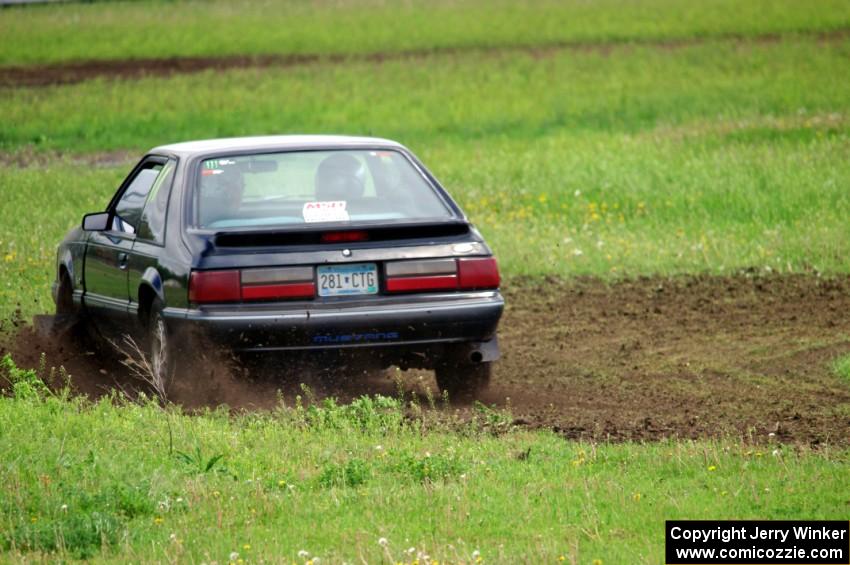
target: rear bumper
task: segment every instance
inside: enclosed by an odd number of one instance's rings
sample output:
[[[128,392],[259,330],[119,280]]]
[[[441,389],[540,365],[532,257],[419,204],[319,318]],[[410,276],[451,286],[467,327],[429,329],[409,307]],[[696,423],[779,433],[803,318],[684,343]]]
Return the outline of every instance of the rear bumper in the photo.
[[[342,299],[320,303],[307,302],[205,307],[197,309],[163,312],[170,323],[201,329],[206,335],[239,351],[298,351],[358,348],[397,349],[407,351],[428,350],[456,343],[469,348],[481,347],[486,353],[484,360],[491,360],[499,355],[494,337],[504,306],[503,298],[498,291],[425,295],[374,297],[369,300]]]

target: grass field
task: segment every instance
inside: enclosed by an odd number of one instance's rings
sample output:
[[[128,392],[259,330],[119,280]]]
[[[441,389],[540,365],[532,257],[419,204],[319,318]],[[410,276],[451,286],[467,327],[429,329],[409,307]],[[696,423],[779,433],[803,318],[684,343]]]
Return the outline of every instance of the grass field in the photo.
[[[560,134],[574,138],[580,147],[587,133],[634,134],[655,129],[684,128],[683,132],[670,131],[670,137],[731,134],[732,141],[812,141],[821,129],[833,134],[846,132],[845,115],[850,89],[845,77],[850,40],[791,39],[776,43],[713,42],[675,49],[616,46],[605,52],[557,50],[544,54],[519,53],[446,55],[375,63],[361,62],[317,64],[285,69],[252,69],[127,81],[93,81],[71,86],[3,90],[0,148],[9,151],[25,146],[74,152],[89,152],[125,148],[143,150],[155,144],[188,138],[281,132],[364,133],[398,138],[420,152],[453,141],[465,144],[511,138],[530,142]]]
[[[454,423],[450,413],[420,411],[418,404],[385,397],[365,398],[343,407],[330,402],[304,409],[295,398],[283,399],[275,412],[232,416],[225,410],[190,416],[149,403],[142,406],[105,399],[94,405],[57,396],[37,396],[31,375],[17,374],[17,398],[0,398],[0,453],[5,478],[0,505],[0,547],[12,558],[34,550],[33,558],[56,550],[66,556],[120,562],[276,562],[373,563],[521,563],[662,563],[664,518],[833,518],[846,504],[848,453],[777,446],[752,447],[738,442],[666,442],[642,445],[598,445],[566,442],[552,434],[511,431],[507,414],[481,409],[471,423]],[[418,417],[405,417],[404,405]]]
[[[216,56],[238,54],[348,54],[512,45],[543,45],[574,42],[613,42],[739,35],[828,31],[850,27],[850,8],[840,0],[753,0],[748,2],[709,0],[698,3],[669,0],[644,0],[634,3],[620,0],[572,1],[537,0],[529,3],[476,0],[459,3],[448,0],[406,2],[402,4],[375,0],[357,2],[248,0],[235,4],[222,0],[206,2],[136,2],[83,4],[0,10],[0,35],[6,39],[0,46],[0,65],[20,65],[86,59],[139,58],[182,56]]]
[[[356,59],[288,67],[250,68],[123,81],[105,78],[62,86],[0,89],[0,320],[51,311],[49,289],[56,243],[83,213],[102,209],[136,156],[157,144],[202,137],[296,132],[370,134],[394,138],[412,147],[458,199],[495,249],[505,278],[590,275],[607,279],[653,274],[761,272],[850,273],[850,126],[850,40],[847,2],[623,0],[515,3],[304,2],[143,2],[76,4],[0,10],[0,67],[95,59],[277,54],[417,53],[378,61]],[[297,562],[426,562],[477,562],[659,563],[663,550],[664,518],[846,518],[847,451],[753,444],[738,439],[617,445],[569,443],[553,434],[509,429],[510,414],[479,408],[472,423],[459,423],[450,410],[433,410],[398,399],[365,399],[349,406],[298,407],[292,397],[271,413],[233,415],[224,409],[197,415],[110,398],[96,403],[38,392],[38,382],[6,360],[0,375],[20,383],[0,403],[0,560],[93,558],[106,562]],[[836,378],[847,378],[846,359],[835,363]]]

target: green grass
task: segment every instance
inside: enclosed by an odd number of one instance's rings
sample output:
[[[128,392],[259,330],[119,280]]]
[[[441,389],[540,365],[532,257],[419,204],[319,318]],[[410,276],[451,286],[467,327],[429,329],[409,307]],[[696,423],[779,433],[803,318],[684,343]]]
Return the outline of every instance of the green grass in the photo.
[[[472,562],[477,550],[484,562],[567,562],[654,563],[662,562],[664,519],[839,519],[846,505],[848,452],[747,446],[733,441],[600,445],[566,442],[550,433],[509,430],[507,415],[481,408],[471,423],[459,423],[440,411],[406,419],[404,401],[388,398],[361,399],[345,407],[330,402],[306,408],[290,397],[273,412],[230,416],[224,409],[192,416],[151,404],[139,405],[113,398],[95,403],[37,392],[35,374],[18,371],[7,360],[2,374],[18,383],[13,396],[0,398],[0,459],[4,478],[0,487],[0,550],[54,558],[96,558],[100,561],[293,561],[302,564],[301,549],[328,562],[412,562],[420,551],[441,562]],[[419,414],[419,405],[406,403],[406,411]]]
[[[840,378],[850,383],[850,355],[842,355],[834,360],[832,366],[833,372]]]
[[[842,0],[749,0],[706,0],[698,3],[669,0],[607,0],[558,2],[551,0],[518,3],[502,0],[388,2],[369,0],[365,2],[243,1],[238,4],[221,0],[206,2],[123,2],[30,7],[0,10],[0,65],[21,65],[72,60],[274,53],[349,54],[446,48],[515,45],[542,45],[565,42],[606,42],[690,38],[733,34],[745,36],[774,33],[834,30],[850,27],[850,7]]]
[[[56,247],[70,227],[81,222],[83,212],[103,209],[109,201],[109,196],[117,187],[126,171],[115,169],[87,169],[67,164],[42,168],[17,170],[14,174],[0,175],[0,194],[4,195],[0,202],[0,316],[3,321],[19,310],[26,319],[33,314],[54,311],[50,294],[50,284],[55,275]]]
[[[825,271],[835,273],[850,270],[848,230],[843,219],[850,210],[850,198],[839,188],[850,179],[850,168],[842,160],[849,147],[847,137],[800,143],[775,141],[761,143],[715,142],[709,139],[681,142],[623,137],[593,144],[593,138],[578,144],[574,138],[551,138],[533,148],[523,148],[521,142],[502,145],[519,153],[522,163],[536,162],[532,169],[508,164],[507,152],[497,150],[481,169],[464,167],[458,162],[444,176],[496,249],[508,274],[625,276],[695,272],[729,273],[748,266],[775,272]],[[451,157],[432,159],[448,166]]]
[[[787,41],[777,44],[740,46],[726,41],[670,50],[645,47],[617,47],[606,53],[557,51],[542,59],[528,54],[481,55],[446,55],[381,63],[320,64],[286,69],[252,69],[219,73],[215,72],[131,81],[91,81],[73,86],[0,90],[0,149],[14,150],[23,146],[77,152],[124,148],[143,149],[156,144],[187,139],[250,134],[299,132],[372,134],[397,138],[418,150],[450,140],[466,143],[503,138],[524,139],[529,145],[550,134],[629,133],[696,122],[704,129],[737,127],[729,121],[744,122],[742,142],[788,138],[804,142],[813,136],[813,126],[846,133],[850,82],[846,81],[850,39],[824,43],[812,39]]]

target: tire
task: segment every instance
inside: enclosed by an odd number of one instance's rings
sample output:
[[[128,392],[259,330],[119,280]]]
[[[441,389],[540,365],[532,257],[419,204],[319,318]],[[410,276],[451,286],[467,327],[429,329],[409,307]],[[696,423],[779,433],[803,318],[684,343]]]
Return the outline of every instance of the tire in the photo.
[[[147,352],[150,369],[151,384],[160,396],[164,396],[171,383],[175,370],[176,358],[172,335],[169,331],[162,314],[162,303],[157,299],[151,306],[147,324]]]
[[[63,270],[60,277],[59,286],[57,290],[55,314],[52,326],[52,332],[56,335],[76,334],[84,335],[83,326],[83,317],[81,309],[77,308],[73,301],[73,286],[69,274]]]
[[[56,306],[56,315],[65,317],[75,315],[76,309],[73,300],[73,289],[70,277],[67,272],[63,268],[57,293]]]
[[[492,370],[492,362],[483,362],[476,364],[468,364],[446,363],[435,367],[435,378],[440,391],[448,394],[450,399],[470,400],[475,398],[487,389],[491,380]]]

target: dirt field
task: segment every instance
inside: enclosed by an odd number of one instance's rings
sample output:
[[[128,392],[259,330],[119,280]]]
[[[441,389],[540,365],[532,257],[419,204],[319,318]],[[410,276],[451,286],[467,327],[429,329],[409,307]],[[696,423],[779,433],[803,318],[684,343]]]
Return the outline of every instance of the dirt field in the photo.
[[[707,277],[648,278],[608,284],[595,280],[512,281],[505,290],[508,306],[500,331],[503,356],[497,367],[493,385],[481,401],[511,408],[519,425],[550,428],[570,438],[616,441],[733,436],[759,443],[777,441],[792,443],[850,445],[850,384],[831,373],[831,360],[850,351],[850,279],[807,276],[775,277]],[[140,387],[117,360],[68,344],[52,344],[30,328],[23,328],[10,348],[21,366],[37,366],[40,353],[46,350],[48,365],[65,365],[77,390],[96,397],[117,386],[129,392]],[[197,371],[195,384],[176,386],[172,398],[190,408],[225,403],[235,408],[260,409],[275,405],[279,388],[289,402],[298,392],[302,375],[256,379],[235,377],[213,364]],[[391,372],[368,376],[350,374],[322,393],[345,399],[368,393],[397,394],[398,382]],[[400,375],[405,391],[412,394],[437,393],[430,373],[413,371]],[[449,408],[465,415],[472,407],[463,405]]]
[[[668,436],[691,438],[732,434],[762,440],[770,437],[789,442],[850,444],[850,382],[843,382],[830,371],[831,360],[850,351],[850,278],[823,280],[813,277],[733,278],[702,277],[669,279],[645,279],[606,286],[594,281],[566,284],[554,282],[537,291],[534,286],[517,285],[510,291],[511,307],[502,327],[505,355],[499,367],[495,398],[510,394],[514,408],[533,426],[551,426],[567,436],[601,439],[651,439]]]

